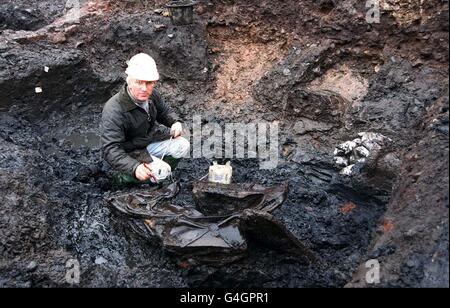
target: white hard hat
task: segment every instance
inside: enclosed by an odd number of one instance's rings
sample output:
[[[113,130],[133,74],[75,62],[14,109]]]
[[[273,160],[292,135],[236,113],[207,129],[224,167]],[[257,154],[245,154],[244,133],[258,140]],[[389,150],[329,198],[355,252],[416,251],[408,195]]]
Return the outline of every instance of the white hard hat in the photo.
[[[152,57],[147,54],[143,53],[139,53],[131,58],[128,63],[128,66],[125,73],[130,77],[138,80],[149,81],[157,81],[160,77],[157,68],[156,63]]]

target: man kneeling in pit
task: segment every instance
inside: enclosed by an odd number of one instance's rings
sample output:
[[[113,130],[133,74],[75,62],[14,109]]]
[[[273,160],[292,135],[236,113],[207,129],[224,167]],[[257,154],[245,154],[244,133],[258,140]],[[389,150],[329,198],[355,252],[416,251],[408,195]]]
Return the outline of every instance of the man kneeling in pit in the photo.
[[[155,61],[149,55],[141,53],[131,58],[126,69],[127,82],[118,93],[111,98],[105,105],[102,113],[101,128],[101,140],[104,159],[119,173],[114,180],[120,184],[156,183],[168,177],[176,166],[180,158],[187,156],[190,150],[190,144],[188,140],[182,137],[183,128],[179,118],[165,103],[158,92],[154,88],[159,79],[159,75]]]

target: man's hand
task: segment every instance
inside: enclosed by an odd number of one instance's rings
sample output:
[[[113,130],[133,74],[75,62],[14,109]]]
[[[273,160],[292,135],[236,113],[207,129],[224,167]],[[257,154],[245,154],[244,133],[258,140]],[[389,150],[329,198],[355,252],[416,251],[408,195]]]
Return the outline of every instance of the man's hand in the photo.
[[[183,131],[182,124],[179,122],[177,122],[173,124],[171,128],[171,135],[175,138],[176,138],[182,135]]]
[[[138,180],[142,181],[146,181],[150,179],[150,178],[154,178],[154,176],[149,168],[147,164],[142,164],[138,166],[135,172],[135,175]]]

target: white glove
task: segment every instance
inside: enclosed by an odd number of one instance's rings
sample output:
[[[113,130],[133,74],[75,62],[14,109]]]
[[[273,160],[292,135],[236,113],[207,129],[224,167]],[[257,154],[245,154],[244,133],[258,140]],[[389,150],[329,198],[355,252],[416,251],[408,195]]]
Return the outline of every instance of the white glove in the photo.
[[[158,158],[154,156],[151,156],[153,160],[153,162],[149,164],[148,165],[154,177],[158,182],[167,178],[171,175],[172,171],[170,165]]]
[[[182,124],[179,122],[177,122],[172,125],[171,130],[170,132],[173,137],[176,138],[182,135],[183,131]]]

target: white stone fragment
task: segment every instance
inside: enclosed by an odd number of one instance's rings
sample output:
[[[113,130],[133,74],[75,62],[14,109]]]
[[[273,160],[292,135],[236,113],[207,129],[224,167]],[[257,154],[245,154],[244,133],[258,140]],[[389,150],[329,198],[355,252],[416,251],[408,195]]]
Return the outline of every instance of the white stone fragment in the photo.
[[[348,154],[352,152],[355,147],[356,149],[357,145],[355,142],[351,141],[347,141],[339,145],[338,148],[339,149],[343,150],[346,153],[344,154]]]
[[[365,158],[369,157],[370,153],[370,151],[364,147],[362,146],[360,146],[356,148],[355,147],[354,151],[358,158]]]
[[[349,164],[349,162],[347,158],[341,157],[340,158],[339,156],[334,158],[334,162],[337,167],[344,168],[348,166]]]
[[[340,174],[343,175],[349,176],[353,173],[353,169],[355,165],[351,165],[349,166],[348,166],[341,171]]]

